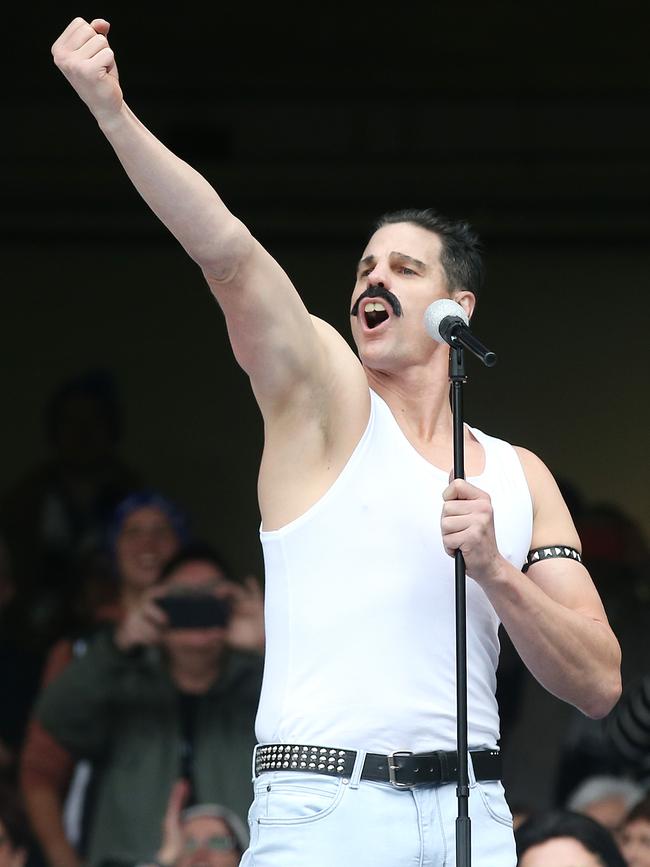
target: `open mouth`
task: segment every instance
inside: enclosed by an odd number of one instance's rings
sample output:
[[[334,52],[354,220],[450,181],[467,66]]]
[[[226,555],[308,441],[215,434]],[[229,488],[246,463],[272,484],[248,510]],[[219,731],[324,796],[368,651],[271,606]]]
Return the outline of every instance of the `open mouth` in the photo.
[[[384,303],[379,301],[374,302],[370,301],[365,304],[363,308],[363,312],[366,324],[369,329],[373,329],[383,322],[387,320],[389,316]]]

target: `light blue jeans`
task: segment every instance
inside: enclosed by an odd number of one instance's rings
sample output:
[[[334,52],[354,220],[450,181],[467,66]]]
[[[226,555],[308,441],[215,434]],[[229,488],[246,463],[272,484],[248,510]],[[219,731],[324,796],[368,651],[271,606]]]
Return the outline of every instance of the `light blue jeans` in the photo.
[[[359,753],[351,778],[340,779],[309,773],[286,771],[265,772],[254,780],[254,800],[249,813],[250,845],[241,862],[241,867],[456,867],[456,820],[458,805],[455,783],[399,790],[387,784],[359,780],[365,754]],[[517,860],[510,812],[500,782],[476,782],[470,760],[469,765],[470,786],[469,811],[471,822],[471,867],[515,867]]]

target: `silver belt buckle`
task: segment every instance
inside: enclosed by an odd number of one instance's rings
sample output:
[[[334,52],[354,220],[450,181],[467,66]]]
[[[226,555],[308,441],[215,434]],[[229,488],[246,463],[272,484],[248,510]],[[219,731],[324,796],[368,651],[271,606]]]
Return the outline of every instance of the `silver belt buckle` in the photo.
[[[396,771],[399,770],[399,766],[393,763],[395,757],[402,756],[411,756],[415,753],[411,752],[413,751],[399,750],[390,753],[387,758],[389,782],[392,787],[399,789],[410,789],[412,784],[398,782],[396,778]]]

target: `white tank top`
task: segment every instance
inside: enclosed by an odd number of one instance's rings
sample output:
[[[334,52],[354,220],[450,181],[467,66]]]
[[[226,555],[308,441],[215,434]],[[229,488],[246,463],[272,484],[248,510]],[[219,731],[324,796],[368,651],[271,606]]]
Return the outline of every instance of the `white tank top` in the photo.
[[[329,490],[307,512],[277,531],[260,531],[265,564],[265,607],[267,642],[263,684],[256,724],[257,741],[328,746],[385,753],[401,749],[416,751],[456,748],[455,623],[454,561],[442,548],[440,521],[443,490],[448,486],[448,474],[423,458],[404,436],[387,404],[371,390],[371,411],[368,426],[344,469]],[[498,707],[495,698],[499,619],[479,584],[467,577],[468,741],[470,748],[494,747],[499,737]],[[533,504],[517,453],[509,444],[469,428],[485,451],[485,470],[480,476],[467,479],[491,495],[498,547],[503,556],[520,569],[530,548]]]

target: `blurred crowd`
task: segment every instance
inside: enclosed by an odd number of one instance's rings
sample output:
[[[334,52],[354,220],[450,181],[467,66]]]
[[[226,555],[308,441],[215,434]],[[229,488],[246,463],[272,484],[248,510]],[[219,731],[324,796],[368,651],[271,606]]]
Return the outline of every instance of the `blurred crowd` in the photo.
[[[220,549],[229,529],[221,524],[209,540],[195,536],[192,509],[176,502],[120,458],[121,417],[113,379],[103,371],[89,371],[61,385],[45,410],[48,457],[0,496],[0,867],[132,867],[136,865],[236,867],[247,844],[254,726],[264,659],[263,578],[235,574]],[[584,556],[623,648],[624,692],[620,702],[605,720],[588,720],[575,712],[561,745],[553,801],[543,808],[511,803],[521,867],[650,866],[650,652],[647,639],[650,604],[648,548],[636,521],[610,505],[588,506],[569,483],[563,482],[565,496],[581,536]],[[504,636],[498,691],[504,742],[518,713],[523,669]]]

